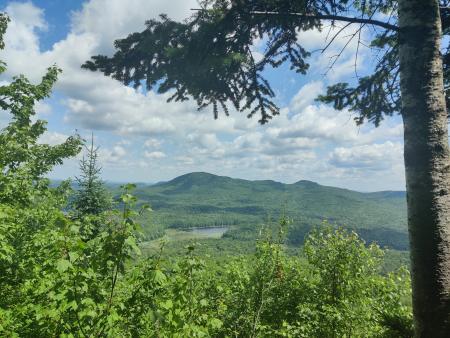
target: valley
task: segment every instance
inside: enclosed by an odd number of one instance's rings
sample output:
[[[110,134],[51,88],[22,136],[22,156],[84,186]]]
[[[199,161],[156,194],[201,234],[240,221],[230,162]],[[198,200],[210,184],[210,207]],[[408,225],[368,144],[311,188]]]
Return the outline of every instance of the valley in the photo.
[[[180,176],[170,181],[152,185],[138,184],[135,193],[139,204],[149,203],[153,211],[143,221],[146,240],[154,240],[166,234],[168,238],[186,239],[188,237],[195,239],[205,239],[202,235],[196,236],[197,229],[190,234],[180,230],[204,228],[229,227],[228,231],[224,234],[224,238],[242,241],[254,241],[262,227],[269,228],[275,227],[280,217],[284,216],[290,220],[286,236],[287,244],[297,246],[302,244],[306,234],[314,227],[320,226],[324,222],[354,230],[367,242],[377,242],[380,246],[403,251],[408,249],[405,193],[400,191],[389,191],[365,193],[321,185],[305,180],[290,184],[285,184],[273,181],[251,181],[198,172]],[[110,186],[113,193],[117,194],[117,186]]]

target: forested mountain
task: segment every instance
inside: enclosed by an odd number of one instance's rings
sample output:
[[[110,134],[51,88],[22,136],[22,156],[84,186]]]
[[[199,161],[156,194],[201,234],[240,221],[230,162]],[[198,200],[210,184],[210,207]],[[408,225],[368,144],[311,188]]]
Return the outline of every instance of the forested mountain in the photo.
[[[267,180],[252,181],[221,176],[200,172],[184,174],[172,180],[151,185],[139,185],[135,193],[141,203],[149,203],[154,211],[154,220],[165,227],[180,228],[232,225],[240,232],[229,235],[243,236],[243,228],[248,233],[253,228],[255,234],[261,224],[270,220],[275,221],[283,214],[293,220],[289,230],[288,241],[294,244],[302,243],[305,234],[313,227],[320,224],[324,221],[354,229],[368,241],[377,241],[380,245],[407,250],[406,215],[405,191],[388,191],[364,193],[338,188],[320,185],[314,182],[302,180],[292,184],[288,184]]]

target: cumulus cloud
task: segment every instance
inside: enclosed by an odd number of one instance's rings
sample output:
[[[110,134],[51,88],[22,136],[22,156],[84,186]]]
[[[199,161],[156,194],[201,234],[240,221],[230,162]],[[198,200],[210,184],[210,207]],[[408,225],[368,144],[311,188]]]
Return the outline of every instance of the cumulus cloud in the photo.
[[[216,135],[212,133],[208,133],[200,134],[198,133],[188,134],[187,138],[195,147],[210,150],[208,149],[213,149],[218,147],[221,145],[219,140],[218,140]]]
[[[45,133],[39,138],[38,143],[44,144],[55,145],[61,144],[65,142],[69,136],[69,135],[64,134],[57,132],[48,132],[48,131]]]
[[[147,139],[144,143],[144,146],[148,148],[157,148],[161,147],[162,143],[161,141],[155,138],[149,138],[151,139]]]
[[[47,29],[47,25],[44,19],[44,14],[43,10],[35,6],[30,2],[20,3],[22,2],[11,2],[2,11],[6,12],[12,20],[9,24],[4,38],[7,48],[1,52],[1,59],[7,62],[8,66],[6,74],[11,75],[17,75],[21,73],[31,73],[34,80],[38,79],[36,70],[29,66],[33,60],[41,59],[42,55],[39,46],[38,32]],[[46,68],[39,65],[38,69],[42,70]]]
[[[72,31],[76,34],[93,34],[98,42],[96,49],[98,53],[108,54],[113,52],[113,46],[112,42],[116,39],[125,37],[132,32],[138,31],[142,31],[145,27],[144,23],[149,19],[158,17],[161,13],[168,14],[170,18],[177,20],[183,20],[191,14],[190,8],[197,6],[197,0],[173,0],[169,1],[163,0],[127,0],[126,2],[122,0],[91,0],[84,3],[82,9],[74,13],[72,19]]]
[[[294,110],[295,113],[288,124],[283,128],[278,131],[281,138],[291,138],[304,137],[339,142],[355,140],[358,136],[358,131],[350,113],[346,110],[338,112],[328,106],[322,105],[308,105],[303,110],[298,112]]]
[[[120,165],[124,166],[130,163],[126,161],[127,150],[121,145],[117,144],[111,148],[107,148],[101,147],[98,152],[100,162],[109,165],[111,165],[115,166]]]
[[[142,94],[100,74],[81,70],[80,66],[93,55],[103,52],[111,52],[114,39],[125,36],[131,32],[144,28],[144,21],[164,11],[177,19],[188,16],[194,1],[172,1],[169,6],[163,1],[140,1],[134,0],[130,2],[97,0],[84,2],[81,10],[73,14],[72,29],[65,39],[54,44],[51,50],[40,52],[37,30],[46,27],[42,10],[29,3],[11,3],[5,9],[13,19],[5,37],[7,48],[3,55],[8,64],[7,76],[23,73],[35,82],[45,73],[45,68],[55,63],[64,70],[56,87],[67,98],[63,101],[69,112],[64,120],[69,123],[80,128],[107,130],[121,134],[137,134],[144,135],[173,132],[176,128],[172,122],[171,116],[179,116],[186,112],[197,116],[194,104],[166,104],[167,96],[158,96],[153,93]]]
[[[166,154],[160,151],[148,152],[150,151],[145,151],[144,154],[145,157],[149,159],[161,159],[166,157]]]
[[[30,2],[26,2],[22,3],[18,2],[13,2],[7,6],[5,11],[14,19],[9,25],[9,32],[7,32],[5,38],[8,44],[8,47],[12,49],[24,52],[30,52],[39,53],[38,42],[38,38],[35,33],[40,30],[47,30],[47,24],[44,18],[44,14],[43,10],[35,6]]]
[[[314,81],[304,85],[291,100],[291,109],[297,112],[301,112],[307,107],[314,104],[315,97],[316,98],[325,91],[325,87],[323,81]]]
[[[345,148],[341,147],[336,148],[330,155],[330,163],[335,166],[341,168],[367,169],[370,170],[382,170],[387,169],[396,164],[401,163],[401,159],[403,158],[403,148],[401,144],[388,141],[384,143],[380,144],[363,145]]]

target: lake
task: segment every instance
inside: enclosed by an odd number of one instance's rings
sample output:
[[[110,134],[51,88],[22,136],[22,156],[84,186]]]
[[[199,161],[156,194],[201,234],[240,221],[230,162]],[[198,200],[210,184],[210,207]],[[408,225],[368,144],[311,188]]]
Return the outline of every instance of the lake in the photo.
[[[220,239],[225,232],[230,228],[224,226],[222,227],[209,227],[201,228],[177,229],[166,229],[164,239],[170,242],[173,242],[189,240],[206,239],[210,238],[215,239]],[[154,249],[159,248],[160,243],[162,239],[153,240],[141,243],[141,247],[145,249]]]
[[[182,231],[192,234],[193,239],[194,238],[221,238],[224,233],[230,228],[227,227],[207,227],[203,228],[192,228],[184,230]]]

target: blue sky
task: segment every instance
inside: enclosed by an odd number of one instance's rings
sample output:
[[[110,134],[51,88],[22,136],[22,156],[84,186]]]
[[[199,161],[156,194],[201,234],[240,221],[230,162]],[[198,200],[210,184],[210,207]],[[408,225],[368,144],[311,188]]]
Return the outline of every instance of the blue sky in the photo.
[[[324,76],[331,58],[346,42],[338,38],[325,54],[315,53],[310,59],[311,71],[307,76],[297,75],[286,67],[267,72],[267,76],[273,85],[283,114],[264,126],[259,126],[256,119],[247,119],[243,113],[233,112],[230,117],[221,116],[215,121],[210,110],[197,112],[194,102],[166,103],[167,96],[138,92],[98,73],[81,70],[80,65],[92,55],[113,53],[112,41],[144,28],[144,21],[166,12],[171,18],[182,19],[191,14],[189,9],[196,6],[196,0],[52,0],[10,1],[0,0],[0,10],[8,13],[12,19],[6,37],[6,49],[0,52],[0,59],[6,61],[9,70],[0,77],[0,83],[7,83],[13,75],[22,74],[37,82],[48,66],[55,63],[64,70],[52,96],[37,107],[38,116],[49,121],[49,130],[41,141],[56,144],[77,131],[86,138],[93,132],[100,151],[104,178],[111,181],[132,182],[154,182],[169,179],[188,172],[199,171],[248,179],[270,179],[290,183],[303,179],[312,180],[324,184],[364,191],[404,189],[402,126],[399,117],[387,119],[379,129],[371,126],[356,127],[351,113],[347,111],[338,112],[313,100],[327,85],[340,81],[350,81],[355,78],[354,59],[357,44],[351,43],[333,69]],[[323,47],[327,32],[312,31],[299,35],[300,43],[310,51]],[[69,160],[51,174],[55,178],[68,178],[77,174],[77,159]],[[371,52],[363,49],[358,56],[357,73],[367,72],[371,62]],[[8,122],[7,112],[0,112],[0,127]],[[263,46],[263,42],[255,41],[255,57]]]

